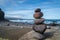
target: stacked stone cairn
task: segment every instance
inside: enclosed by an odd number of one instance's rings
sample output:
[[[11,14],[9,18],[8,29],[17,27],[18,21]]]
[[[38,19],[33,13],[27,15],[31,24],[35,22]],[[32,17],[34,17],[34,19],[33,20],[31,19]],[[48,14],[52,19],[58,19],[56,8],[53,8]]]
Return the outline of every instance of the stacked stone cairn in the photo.
[[[33,30],[41,35],[43,35],[46,29],[46,25],[44,23],[44,18],[42,18],[43,14],[44,13],[42,13],[40,8],[37,8],[35,11],[34,15],[32,16],[35,18],[34,21]],[[41,38],[39,39],[41,39],[45,38],[43,37]]]

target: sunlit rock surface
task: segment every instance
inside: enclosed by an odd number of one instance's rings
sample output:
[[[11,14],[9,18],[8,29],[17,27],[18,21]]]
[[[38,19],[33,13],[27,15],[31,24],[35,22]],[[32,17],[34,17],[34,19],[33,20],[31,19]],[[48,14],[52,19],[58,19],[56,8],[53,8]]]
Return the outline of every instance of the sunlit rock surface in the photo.
[[[35,32],[32,30],[33,31],[29,32],[20,38],[19,40],[35,40],[43,38],[44,36],[36,32]]]
[[[60,40],[60,28],[58,27],[52,27],[51,29],[47,29],[44,35],[46,38],[43,40]],[[38,40],[38,39],[43,37],[44,36],[40,34],[33,31],[31,31],[21,37],[21,38],[18,39],[20,40]]]

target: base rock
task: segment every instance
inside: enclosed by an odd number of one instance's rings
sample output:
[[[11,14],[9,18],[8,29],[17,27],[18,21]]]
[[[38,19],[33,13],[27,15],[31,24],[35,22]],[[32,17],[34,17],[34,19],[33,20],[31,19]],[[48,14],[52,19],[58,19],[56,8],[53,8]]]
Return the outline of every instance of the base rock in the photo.
[[[32,30],[33,31],[29,32],[20,38],[19,40],[36,40],[44,38],[44,36],[43,35]]]

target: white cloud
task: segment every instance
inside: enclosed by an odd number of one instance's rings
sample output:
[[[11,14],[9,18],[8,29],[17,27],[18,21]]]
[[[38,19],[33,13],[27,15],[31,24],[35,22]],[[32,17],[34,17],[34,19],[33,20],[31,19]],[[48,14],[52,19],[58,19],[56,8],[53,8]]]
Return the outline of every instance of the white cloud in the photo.
[[[10,17],[14,17],[18,18],[22,17],[20,18],[26,18],[33,19],[34,10],[18,10],[16,11],[9,11],[5,12],[6,14],[6,16]],[[44,15],[43,18],[48,19],[60,19],[60,8],[50,8],[48,9],[41,9]]]
[[[22,13],[23,14],[27,14],[31,12],[33,12],[33,10],[17,10],[13,11],[6,11],[6,14],[17,14]]]
[[[15,11],[9,11],[5,12],[5,16],[8,17],[14,17],[18,18],[22,17],[23,18],[28,18],[26,17],[31,18],[33,18],[33,10],[19,10]]]
[[[50,8],[48,9],[43,9],[44,17],[44,18],[49,19],[60,19],[60,10],[59,12],[60,8]]]

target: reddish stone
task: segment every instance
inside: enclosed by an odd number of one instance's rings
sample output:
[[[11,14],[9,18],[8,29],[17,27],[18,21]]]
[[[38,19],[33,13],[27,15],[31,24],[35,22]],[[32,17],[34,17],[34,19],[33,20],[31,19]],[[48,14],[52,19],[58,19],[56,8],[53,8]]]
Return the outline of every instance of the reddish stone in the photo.
[[[32,16],[36,19],[40,19],[43,15],[43,13],[41,12],[34,12],[36,13]]]

